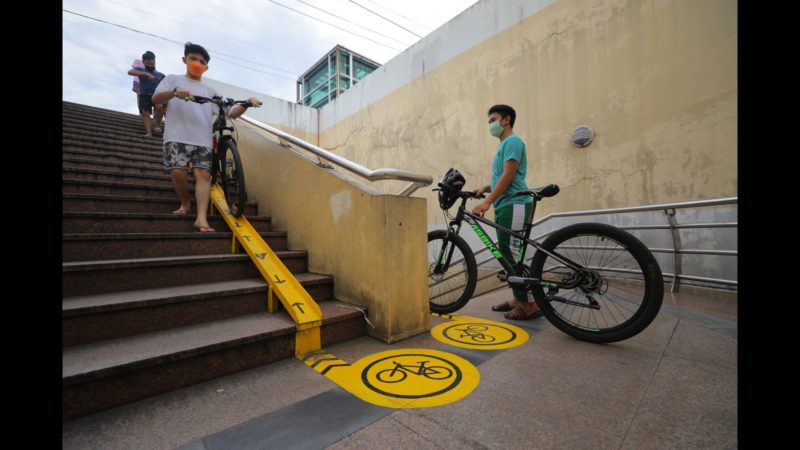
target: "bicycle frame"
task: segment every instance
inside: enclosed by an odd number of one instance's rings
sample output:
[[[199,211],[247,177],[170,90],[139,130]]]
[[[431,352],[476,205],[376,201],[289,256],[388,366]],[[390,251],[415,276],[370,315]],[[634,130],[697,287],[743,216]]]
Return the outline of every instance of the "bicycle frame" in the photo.
[[[569,283],[553,281],[546,281],[535,278],[521,276],[520,266],[524,260],[528,245],[535,247],[537,251],[541,251],[550,256],[560,263],[581,275],[584,273],[584,268],[579,264],[557,253],[544,249],[540,243],[530,239],[530,234],[532,230],[532,225],[537,199],[534,198],[530,216],[527,220],[522,235],[516,232],[489,220],[465,210],[466,201],[468,197],[463,197],[455,218],[448,225],[448,233],[459,234],[462,222],[466,221],[484,245],[501,265],[506,272],[506,276],[499,278],[503,281],[507,281],[511,284],[520,284],[531,283],[550,288],[572,289],[578,286],[583,278],[583,275],[578,277]],[[513,263],[499,251],[496,243],[490,239],[480,223],[504,232],[524,242],[519,261]],[[446,258],[442,261],[444,255],[440,253],[437,263],[437,267],[449,267],[454,248],[452,245]]]
[[[229,141],[236,142],[231,134],[224,134],[224,131],[234,132],[234,128],[227,125],[227,114],[225,110],[225,106],[231,107],[238,104],[243,104],[247,102],[243,101],[235,101],[229,98],[225,101],[221,97],[205,98],[207,97],[193,96],[191,100],[200,103],[205,103],[209,102],[214,104],[218,108],[217,121],[214,125],[213,130],[216,141],[216,146],[211,150],[214,152],[213,159],[215,160],[221,158],[217,156],[219,154],[218,149],[223,148],[222,146]],[[221,172],[225,170],[224,161],[220,160],[218,170]]]

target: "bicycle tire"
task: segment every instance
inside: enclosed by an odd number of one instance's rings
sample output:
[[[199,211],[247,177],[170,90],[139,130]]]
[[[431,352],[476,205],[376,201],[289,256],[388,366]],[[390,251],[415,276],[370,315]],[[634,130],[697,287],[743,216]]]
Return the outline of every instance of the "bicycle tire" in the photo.
[[[452,313],[463,307],[473,295],[477,282],[477,267],[474,255],[468,244],[459,236],[451,233],[448,237],[447,230],[436,230],[428,232],[428,273],[429,303],[431,311],[442,314]],[[453,247],[453,252],[450,262],[450,267],[439,273],[435,273],[437,259],[443,246],[446,253]],[[463,273],[464,277],[459,276]]]
[[[597,276],[593,281],[569,290],[562,289],[550,300],[545,299],[544,288],[539,284],[531,286],[532,295],[548,321],[562,331],[578,339],[595,343],[609,343],[627,339],[641,332],[654,320],[660,309],[663,298],[663,277],[658,262],[646,246],[636,237],[625,231],[609,225],[597,223],[579,223],[557,230],[541,244],[544,249],[558,254],[589,268]],[[531,263],[532,277],[544,280],[566,280],[573,272],[542,251],[537,251]],[[608,318],[615,319],[620,314],[622,321],[609,327]],[[590,308],[589,296],[596,301],[598,309]],[[607,327],[600,328],[600,318]],[[625,312],[630,312],[629,317],[625,318]]]
[[[219,159],[222,189],[223,189],[230,213],[235,217],[239,217],[243,214],[247,198],[243,167],[236,144],[231,138],[225,141],[220,148]],[[230,159],[231,163],[230,167],[226,162]]]
[[[212,157],[211,178],[211,186],[215,186],[220,178],[220,151],[219,144],[215,135],[212,139]]]

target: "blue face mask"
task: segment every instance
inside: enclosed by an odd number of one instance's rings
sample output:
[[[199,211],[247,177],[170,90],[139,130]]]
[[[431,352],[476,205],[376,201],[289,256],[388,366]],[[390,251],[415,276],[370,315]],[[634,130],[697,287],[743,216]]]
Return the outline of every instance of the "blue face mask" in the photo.
[[[149,72],[153,72],[155,69],[154,65],[153,67],[151,67],[145,66],[145,70]]]
[[[489,124],[489,131],[492,136],[496,137],[500,137],[503,132],[504,128],[500,125],[499,120],[495,120]]]

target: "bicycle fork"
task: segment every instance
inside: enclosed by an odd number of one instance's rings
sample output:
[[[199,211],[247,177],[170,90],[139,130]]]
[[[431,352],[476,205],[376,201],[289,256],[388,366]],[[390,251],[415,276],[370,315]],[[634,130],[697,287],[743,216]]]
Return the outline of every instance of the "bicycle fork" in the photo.
[[[439,252],[434,270],[434,274],[441,274],[446,272],[450,265],[453,253],[456,247],[452,242],[448,240],[447,243],[451,245],[443,245],[441,250]],[[448,227],[446,238],[452,235],[458,235],[458,228],[454,231],[452,228]],[[445,250],[447,250],[447,254],[445,258]]]

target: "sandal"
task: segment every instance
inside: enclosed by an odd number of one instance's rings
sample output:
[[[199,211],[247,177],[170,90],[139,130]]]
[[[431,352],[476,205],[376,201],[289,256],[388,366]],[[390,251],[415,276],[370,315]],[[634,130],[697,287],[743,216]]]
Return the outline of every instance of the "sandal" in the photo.
[[[533,313],[528,316],[521,307],[517,306],[510,311],[505,314],[504,313],[504,317],[511,320],[530,320],[542,317],[543,313],[540,309]]]
[[[491,308],[492,311],[504,312],[512,310],[515,307],[513,307],[506,301],[503,302],[499,304],[495,305],[494,304]]]

